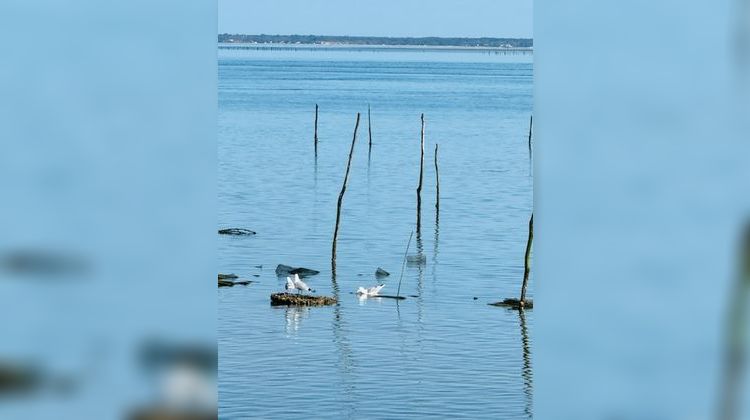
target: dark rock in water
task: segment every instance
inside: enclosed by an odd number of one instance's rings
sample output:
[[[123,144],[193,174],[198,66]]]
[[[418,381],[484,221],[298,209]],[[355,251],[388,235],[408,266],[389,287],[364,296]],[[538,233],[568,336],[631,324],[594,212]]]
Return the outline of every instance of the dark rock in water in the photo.
[[[421,254],[411,255],[407,256],[407,263],[411,265],[421,265],[426,263],[426,257],[425,255],[420,253]]]
[[[232,287],[236,285],[248,285],[253,282],[250,280],[236,280],[234,281],[230,280],[221,278],[221,274],[218,280],[218,287]],[[235,275],[231,275],[234,277],[228,277],[231,278],[237,278],[237,276]]]
[[[254,277],[260,277],[260,275],[258,274],[253,274]]]
[[[315,275],[319,274],[319,271],[305,268],[296,268],[290,272],[292,273],[290,274],[297,274],[301,277],[306,277]]]
[[[319,274],[319,271],[300,267],[293,267],[281,264],[279,264],[276,269],[277,276],[281,276],[297,274],[301,277],[307,277]]]
[[[206,409],[197,407],[191,407],[187,408],[158,405],[151,406],[137,407],[129,414],[127,418],[138,420],[178,419],[190,420],[217,419],[216,411],[212,412]]]
[[[225,279],[235,279],[239,277],[237,275],[232,273],[228,274],[219,273],[218,275],[218,279],[220,280]]]
[[[473,300],[478,300],[478,297],[473,297]]]
[[[291,273],[291,272],[294,268],[290,266],[279,264],[276,269],[275,271],[278,276],[287,275]]]
[[[336,299],[332,297],[285,293],[275,293],[270,296],[271,304],[273,306],[278,306],[282,305],[291,306],[317,306],[332,305],[337,303]]]
[[[376,277],[380,278],[381,277],[389,276],[391,274],[379,267],[378,267],[375,273]]]
[[[507,298],[500,302],[489,303],[488,305],[495,306],[506,307],[516,309],[529,309],[533,308],[533,301],[529,299],[524,300],[522,305],[520,299],[511,298]]]
[[[253,231],[248,229],[240,228],[227,228],[225,229],[219,229],[218,232],[219,234],[226,235],[243,236],[254,235],[257,233]]]
[[[39,367],[30,365],[20,365],[16,363],[11,363],[4,361],[0,361],[0,391],[4,395],[11,395],[15,393],[26,393],[40,388],[43,382],[43,375]]]

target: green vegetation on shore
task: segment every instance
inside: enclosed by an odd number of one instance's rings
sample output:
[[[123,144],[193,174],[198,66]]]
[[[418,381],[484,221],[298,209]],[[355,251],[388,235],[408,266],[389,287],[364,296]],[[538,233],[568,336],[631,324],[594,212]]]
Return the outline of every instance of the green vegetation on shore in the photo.
[[[442,46],[475,47],[522,48],[533,48],[533,39],[527,38],[459,38],[425,37],[414,38],[410,37],[385,37],[351,36],[301,35],[260,35],[228,34],[218,34],[218,43],[250,43],[273,44],[322,44],[326,45],[333,44],[360,45],[419,46]]]

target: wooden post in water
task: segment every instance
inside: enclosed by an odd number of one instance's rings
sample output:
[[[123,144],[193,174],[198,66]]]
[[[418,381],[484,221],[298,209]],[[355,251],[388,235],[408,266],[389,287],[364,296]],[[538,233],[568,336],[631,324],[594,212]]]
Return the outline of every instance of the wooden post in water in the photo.
[[[533,115],[531,115],[530,118],[530,122],[528,138],[528,146],[530,157],[532,152],[532,147],[531,143],[532,135]]]
[[[370,110],[370,106],[368,103],[368,125],[369,145],[369,150],[371,150],[372,146],[372,141],[371,122]]]
[[[332,244],[332,259],[333,271],[335,272],[336,251],[341,211],[343,199],[347,184],[355,144],[357,136],[358,127],[360,120],[360,114],[357,113],[356,121],[349,156],[342,188],[338,197],[336,219],[335,227]]]
[[[533,212],[529,222],[529,230],[527,244],[525,252],[524,263],[524,273],[519,304],[522,307],[524,307],[526,303],[525,298],[530,270],[530,256],[533,238]]]
[[[314,138],[315,156],[317,157],[318,136],[318,104],[316,104],[315,106],[315,110],[314,131]]]
[[[425,127],[424,114],[421,114],[421,125],[420,148],[421,152],[420,159],[420,165],[419,180],[417,190],[417,221],[416,228],[418,237],[420,236],[421,228],[421,192],[423,184],[424,158],[424,131]]]
[[[493,306],[510,307],[522,311],[526,308],[533,308],[533,300],[526,300],[526,293],[530,271],[530,256],[533,238],[533,211],[529,221],[529,231],[524,260],[524,274],[521,289],[520,299],[512,298],[507,298],[502,301],[488,304]]]
[[[434,158],[435,169],[436,185],[436,201],[435,205],[436,209],[436,213],[439,213],[439,181],[438,158],[438,144],[435,145]]]

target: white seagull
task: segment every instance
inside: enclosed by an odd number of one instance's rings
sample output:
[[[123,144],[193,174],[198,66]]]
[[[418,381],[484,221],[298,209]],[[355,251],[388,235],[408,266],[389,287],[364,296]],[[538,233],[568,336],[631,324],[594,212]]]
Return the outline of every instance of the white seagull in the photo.
[[[294,274],[294,278],[293,283],[296,289],[305,291],[314,292],[314,290],[312,289],[305,283],[301,280],[298,274]]]
[[[286,277],[286,281],[285,288],[287,292],[287,293],[291,293],[296,288],[294,283],[290,277]]]
[[[360,287],[358,288],[356,293],[359,295],[368,296],[377,296],[382,288],[384,288],[385,284],[382,284],[368,288]]]

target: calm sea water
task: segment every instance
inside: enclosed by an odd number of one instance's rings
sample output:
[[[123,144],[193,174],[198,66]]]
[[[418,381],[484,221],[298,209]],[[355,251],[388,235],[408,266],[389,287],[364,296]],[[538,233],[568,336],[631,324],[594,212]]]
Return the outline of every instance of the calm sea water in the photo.
[[[532,207],[532,177],[527,142],[529,116],[532,108],[532,56],[460,52],[282,51],[219,50],[219,227],[246,227],[258,232],[249,238],[219,237],[219,268],[255,281],[252,285],[218,289],[219,411],[221,418],[528,418],[532,417],[534,316],[486,305],[519,293],[528,220]],[[390,272],[383,293],[395,294],[407,240],[415,225],[421,112],[427,121],[421,234],[408,253],[424,252],[426,264],[406,266],[401,289],[407,300],[374,299],[360,300],[352,293],[360,286],[374,286],[377,266]],[[283,290],[284,279],[275,277],[276,264],[302,266],[322,271],[307,282],[319,293],[338,296],[340,304],[331,307],[299,308],[270,307],[269,294]],[[331,277],[331,245],[336,209],[357,112],[362,113],[348,187],[343,202],[335,285]],[[440,211],[436,216],[434,146],[439,143]],[[313,155],[314,104],[320,105],[318,158]],[[372,150],[368,154],[367,105],[372,117]],[[528,293],[534,297],[534,275]]]

